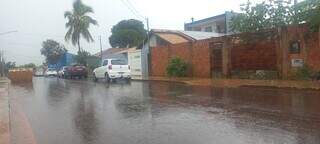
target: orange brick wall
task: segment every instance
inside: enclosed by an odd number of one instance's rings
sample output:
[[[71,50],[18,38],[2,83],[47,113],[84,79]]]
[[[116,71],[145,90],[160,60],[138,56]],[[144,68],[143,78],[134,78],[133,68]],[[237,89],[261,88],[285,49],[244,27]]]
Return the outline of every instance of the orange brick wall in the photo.
[[[210,55],[209,44],[208,40],[201,40],[203,41],[199,41],[193,44],[192,54],[193,54],[192,62],[192,66],[193,76],[196,77],[200,77],[207,78],[211,77],[211,60]]]
[[[277,46],[275,41],[262,41],[264,42],[260,42],[252,44],[242,44],[234,45],[231,50],[231,64],[232,70],[276,70],[277,68],[277,55],[276,50]]]
[[[299,40],[300,42],[301,51],[300,54],[289,54],[289,57],[288,62],[290,68],[291,66],[291,59],[304,59],[305,62],[311,69],[319,71],[320,69],[320,56],[319,37],[318,32],[312,33],[311,33],[306,25],[302,25],[298,26],[291,26],[287,27],[287,29],[289,40]]]
[[[318,33],[316,33],[312,35],[312,39],[311,37],[307,42],[306,47],[308,48],[307,53],[307,59],[306,61],[309,66],[313,69],[319,71],[320,71],[320,49],[319,44]]]
[[[166,76],[166,69],[168,62],[168,50],[169,48],[165,46],[161,47],[152,47],[151,50],[151,75],[154,76]]]
[[[299,40],[301,44],[301,54],[290,54],[284,58],[282,51],[290,50],[286,45],[281,47],[280,43],[281,39],[270,41],[262,41],[252,44],[233,44],[231,50],[231,70],[274,70],[283,71],[285,66],[291,67],[291,59],[296,58],[300,58],[305,60],[305,63],[313,69],[320,71],[320,54],[319,37],[318,33],[312,33],[308,34],[308,28],[305,26],[289,26],[286,33],[289,41],[294,40]],[[186,76],[193,77],[202,77],[207,78],[211,77],[211,51],[209,47],[209,43],[214,42],[218,42],[220,43],[224,41],[224,36],[219,38],[215,38],[197,41],[192,43],[184,43],[180,44],[156,47],[151,48],[151,76],[166,76],[166,69],[169,59],[175,57],[179,57],[190,64],[188,75]]]
[[[189,64],[189,68],[187,74],[188,77],[210,77],[210,55],[207,41],[199,41],[195,43],[184,43],[166,46],[153,47],[151,51],[151,76],[166,76],[166,68],[168,64],[168,62],[171,58],[178,57],[182,59]]]

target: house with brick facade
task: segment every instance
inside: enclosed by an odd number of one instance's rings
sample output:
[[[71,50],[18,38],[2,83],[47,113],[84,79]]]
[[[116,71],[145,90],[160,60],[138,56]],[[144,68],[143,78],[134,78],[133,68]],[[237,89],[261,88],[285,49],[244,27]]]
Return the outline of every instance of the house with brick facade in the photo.
[[[260,33],[224,34],[220,35],[215,33],[192,33],[197,36],[193,36],[187,31],[158,31],[156,30],[151,33],[148,50],[148,71],[150,76],[166,76],[166,68],[170,59],[174,57],[179,57],[189,64],[189,68],[187,76],[192,77],[202,77],[207,78],[214,77],[216,73],[226,77],[231,77],[242,72],[247,72],[262,73],[271,72],[281,78],[287,79],[292,72],[305,65],[314,71],[320,71],[320,51],[319,34],[310,32],[307,25],[293,25],[276,29],[267,30],[261,33],[271,33],[271,36],[259,39]],[[251,36],[251,39],[245,42],[240,39],[245,35]]]
[[[145,77],[150,76],[152,69],[154,74],[156,72],[153,67],[157,67],[161,68],[160,69],[156,71],[163,73],[164,73],[165,68],[163,64],[159,64],[155,65],[152,64],[152,60],[154,60],[164,58],[165,62],[168,58],[168,56],[166,56],[162,57],[161,53],[157,54],[150,52],[155,51],[153,48],[162,47],[169,47],[186,43],[192,43],[197,41],[214,37],[220,37],[225,35],[227,34],[208,32],[190,31],[174,30],[156,29],[152,29],[147,40],[141,47],[142,63],[142,75]],[[174,51],[175,50],[179,51],[179,49],[175,47]],[[161,50],[163,49],[158,49]]]

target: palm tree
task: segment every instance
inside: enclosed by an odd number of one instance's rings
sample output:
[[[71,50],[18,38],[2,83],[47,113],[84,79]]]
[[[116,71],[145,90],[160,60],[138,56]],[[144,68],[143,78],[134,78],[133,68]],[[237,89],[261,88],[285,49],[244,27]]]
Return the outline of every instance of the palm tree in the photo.
[[[84,4],[83,4],[81,0],[76,0],[73,4],[73,10],[71,11],[66,11],[64,15],[64,17],[68,19],[68,20],[65,26],[68,30],[65,36],[65,40],[67,41],[71,40],[72,44],[74,45],[78,45],[78,52],[81,52],[80,41],[81,35],[86,41],[91,42],[93,42],[94,41],[89,31],[90,24],[97,25],[97,21],[90,17],[88,14],[93,13],[93,9],[91,7]]]

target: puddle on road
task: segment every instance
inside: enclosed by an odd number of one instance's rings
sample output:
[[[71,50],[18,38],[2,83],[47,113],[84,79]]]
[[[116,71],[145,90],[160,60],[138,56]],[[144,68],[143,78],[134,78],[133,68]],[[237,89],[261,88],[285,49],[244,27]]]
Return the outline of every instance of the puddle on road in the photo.
[[[241,88],[217,88],[194,86],[189,86],[182,84],[162,82],[132,82],[128,84],[115,83],[107,85],[103,83],[95,83],[88,81],[70,81],[55,79],[35,78],[31,85],[12,85],[10,92],[10,99],[18,103],[29,121],[38,143],[54,144],[58,143],[79,144],[101,144],[105,143],[122,144],[128,143],[133,144],[149,143],[156,144],[170,143],[175,144],[215,143],[224,144],[234,143],[241,144],[267,144],[271,143],[280,144],[284,143],[297,144],[320,144],[320,114],[319,110],[320,92],[284,89],[256,88],[245,87]]]

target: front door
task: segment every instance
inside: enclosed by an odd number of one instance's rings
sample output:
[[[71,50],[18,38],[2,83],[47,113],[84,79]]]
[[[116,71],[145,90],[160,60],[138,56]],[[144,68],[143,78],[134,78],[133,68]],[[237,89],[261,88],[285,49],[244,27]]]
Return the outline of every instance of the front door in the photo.
[[[222,52],[223,44],[221,43],[210,43],[211,57],[211,68],[212,76],[215,77],[221,77],[222,73]]]

